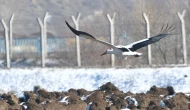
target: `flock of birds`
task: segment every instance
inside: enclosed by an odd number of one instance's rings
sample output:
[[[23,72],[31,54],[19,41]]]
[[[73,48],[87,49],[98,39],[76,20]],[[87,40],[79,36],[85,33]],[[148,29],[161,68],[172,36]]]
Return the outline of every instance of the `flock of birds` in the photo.
[[[118,57],[122,58],[127,59],[127,56],[133,56],[138,57],[142,55],[143,54],[136,51],[137,50],[143,47],[148,46],[148,45],[156,42],[165,37],[169,35],[173,35],[170,32],[174,30],[176,28],[173,25],[169,27],[167,24],[166,27],[162,26],[161,32],[155,36],[148,38],[137,41],[125,46],[123,45],[119,45],[115,46],[107,42],[100,40],[96,38],[90,34],[86,32],[80,31],[77,30],[70,26],[67,21],[65,21],[67,26],[68,26],[71,31],[76,35],[80,37],[83,37],[100,43],[111,48],[112,49],[108,49],[102,54],[100,55],[102,56],[108,54],[113,54]]]

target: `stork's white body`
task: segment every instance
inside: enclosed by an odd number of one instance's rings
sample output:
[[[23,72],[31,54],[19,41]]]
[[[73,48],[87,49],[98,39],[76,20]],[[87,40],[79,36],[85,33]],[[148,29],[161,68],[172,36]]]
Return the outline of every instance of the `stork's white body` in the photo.
[[[118,57],[123,58],[127,57],[128,56],[140,56],[143,54],[135,51],[133,51],[135,52],[131,51],[127,48],[125,46],[119,45],[114,47],[117,47],[115,48],[109,49],[107,50],[107,54],[113,54]],[[118,49],[119,48],[124,48],[128,49],[129,51],[128,52],[124,52]]]

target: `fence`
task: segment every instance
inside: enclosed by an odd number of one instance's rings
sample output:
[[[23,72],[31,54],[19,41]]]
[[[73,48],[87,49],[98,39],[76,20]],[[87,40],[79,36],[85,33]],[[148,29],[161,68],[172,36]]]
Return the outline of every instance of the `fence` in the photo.
[[[51,62],[56,66],[94,66],[98,67],[105,66],[110,66],[114,67],[118,66],[122,67],[131,66],[150,65],[155,64],[187,64],[188,57],[188,51],[186,51],[190,48],[185,46],[188,44],[184,44],[188,41],[189,35],[188,33],[186,39],[185,25],[183,18],[185,15],[185,11],[178,13],[179,18],[173,23],[180,23],[182,24],[175,27],[177,28],[176,32],[180,33],[182,29],[182,33],[183,39],[181,40],[181,34],[171,35],[174,37],[168,37],[162,40],[155,44],[148,47],[149,49],[145,48],[138,50],[144,54],[142,57],[138,58],[129,57],[127,61],[123,61],[123,59],[112,57],[108,55],[100,58],[100,54],[104,52],[108,48],[101,46],[103,45],[81,38],[80,37],[80,42],[77,35],[74,39],[73,34],[66,26],[62,30],[66,34],[60,37],[47,35],[47,33],[53,29],[51,26],[57,29],[57,25],[55,26],[50,23],[46,23],[49,16],[48,12],[45,14],[43,22],[38,17],[38,23],[40,24],[41,36],[39,37],[19,38],[15,38],[15,36],[10,34],[5,34],[10,40],[8,42],[11,48],[7,50],[6,45],[5,38],[0,38],[0,52],[3,59],[4,59],[7,52],[10,52],[10,57],[6,56],[7,60],[11,58],[12,61],[6,61],[7,67],[14,66],[13,63],[19,58],[23,58],[27,62],[27,58],[32,58],[36,59],[33,61],[35,66],[40,66],[44,67],[47,66],[51,66]],[[76,19],[72,15],[72,19],[77,30],[80,26],[80,30],[84,30],[88,32],[97,37],[106,41],[111,41],[112,44],[118,44],[125,45],[137,40],[143,39],[147,37],[144,36],[150,37],[150,31],[155,24],[153,26],[149,20],[148,16],[144,12],[143,16],[145,20],[140,23],[136,23],[132,22],[131,25],[126,25],[123,21],[118,23],[117,12],[112,15],[107,14],[107,22],[101,21],[102,23],[97,22],[96,25],[91,24],[94,27],[89,27],[88,25],[84,25],[86,21],[83,18],[83,25],[79,25],[80,17],[81,15],[79,14]],[[5,29],[5,33],[12,32],[8,30],[4,23]],[[156,30],[160,29],[163,24],[159,24],[160,27],[159,29],[156,23]],[[146,33],[148,35],[143,35],[142,33]],[[134,29],[134,25],[138,25]],[[145,26],[141,24],[147,24]],[[11,41],[11,35],[13,37]],[[12,18],[12,22],[14,21]]]
[[[27,52],[32,53],[30,52],[37,53],[41,53],[41,37],[33,37],[27,38],[27,37],[25,38],[13,38],[13,45],[12,52],[13,54],[18,53],[23,53]],[[65,38],[59,38],[59,37],[57,38],[49,36],[47,39],[47,52],[49,53],[56,52],[61,50],[64,51],[64,50],[59,47],[62,45],[66,45],[67,39]],[[5,54],[6,53],[5,44],[5,40],[4,38],[0,38],[0,52],[1,54]]]

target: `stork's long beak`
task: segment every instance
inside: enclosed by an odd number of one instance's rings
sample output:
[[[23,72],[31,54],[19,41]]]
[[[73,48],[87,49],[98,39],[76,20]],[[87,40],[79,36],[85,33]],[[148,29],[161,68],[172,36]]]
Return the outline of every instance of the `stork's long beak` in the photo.
[[[104,52],[104,53],[100,55],[102,56],[106,54],[108,53]]]

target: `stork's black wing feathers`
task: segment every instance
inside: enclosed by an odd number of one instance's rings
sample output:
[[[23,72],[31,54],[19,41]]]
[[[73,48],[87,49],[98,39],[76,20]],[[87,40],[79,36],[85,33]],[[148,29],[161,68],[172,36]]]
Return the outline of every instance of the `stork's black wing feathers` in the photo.
[[[121,50],[123,52],[128,52],[129,50],[129,49],[122,47],[117,49]]]
[[[140,42],[136,44],[135,44],[130,48],[128,48],[132,51],[135,51],[150,44],[154,43],[167,36],[168,35],[170,34],[158,34],[158,35],[147,39],[147,40],[142,41],[144,42]]]
[[[161,33],[153,37],[139,41],[136,42],[131,44],[129,48],[131,51],[135,51],[150,44],[154,43],[165,37],[172,34],[168,33],[172,31],[176,28],[172,25],[169,27],[168,28],[168,23],[164,29],[164,26],[162,26]]]
[[[67,21],[66,22],[65,20],[66,24],[74,34],[78,35],[78,36],[83,34],[84,35],[90,36],[91,38],[96,39],[96,38],[89,34],[85,32],[76,30],[69,25]]]
[[[80,37],[82,37],[95,41],[105,45],[112,48],[117,48],[115,46],[107,42],[97,39],[88,33],[81,31],[79,31],[73,28],[69,25],[67,21],[65,21],[67,26],[69,27],[72,32]]]

